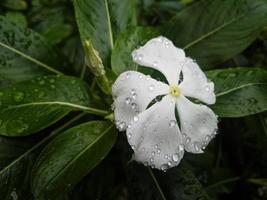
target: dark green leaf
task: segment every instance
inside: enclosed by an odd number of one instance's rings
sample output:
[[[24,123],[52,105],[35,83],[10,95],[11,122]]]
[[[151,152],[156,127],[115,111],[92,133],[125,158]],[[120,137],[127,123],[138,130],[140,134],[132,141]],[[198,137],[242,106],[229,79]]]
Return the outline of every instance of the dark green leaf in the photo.
[[[6,82],[16,82],[30,79],[34,77],[53,72],[54,73],[61,73],[49,66],[59,66],[63,64],[63,63],[60,57],[46,41],[39,34],[35,33],[29,29],[18,26],[13,22],[11,22],[5,18],[0,16],[0,84],[4,84]]]
[[[114,71],[118,74],[119,74],[125,71],[132,70],[138,70],[138,65],[133,62],[131,54],[133,50],[143,45],[150,39],[154,37],[159,35],[158,31],[157,30],[153,28],[137,27],[128,28],[125,32],[121,33],[116,41],[115,46],[112,52],[112,56],[111,61],[113,71]]]
[[[0,109],[0,119],[1,124],[0,131],[0,135],[13,136],[23,136],[35,133],[36,132],[47,127],[60,119],[72,110],[85,110],[90,103],[90,98],[87,91],[87,87],[85,83],[79,79],[71,77],[61,76],[56,76],[49,76],[39,77],[30,81],[18,83],[4,89],[0,90],[0,100],[1,104]]]
[[[12,21],[18,25],[22,26],[23,27],[27,27],[27,20],[25,16],[25,15],[20,12],[7,12],[5,16],[11,21]]]
[[[15,10],[23,10],[27,9],[27,2],[24,0],[1,0],[0,5],[5,6],[7,8]]]
[[[33,180],[32,185],[34,196],[38,199],[55,199],[59,196],[68,191],[76,184],[100,162],[107,155],[114,143],[117,135],[111,123],[103,121],[94,121],[74,127],[68,130],[54,139],[41,153],[35,165],[33,172]]]
[[[187,163],[183,162],[176,167],[169,170],[165,173],[163,173],[159,174],[159,182],[162,187],[162,188],[167,199],[174,200],[178,199],[181,200],[194,200],[192,199],[201,200],[208,200],[209,198],[205,190],[199,182],[198,180],[190,169],[190,168]]]
[[[204,67],[211,67],[215,64],[220,63],[234,56],[242,51],[255,40],[259,33],[267,23],[267,2],[264,0],[229,0],[225,1],[219,0],[203,0],[196,3],[187,9],[185,9],[180,12],[164,27],[163,32],[166,36],[173,40],[177,46],[185,49],[187,54],[193,58]]]
[[[108,62],[110,56],[110,52],[113,47],[113,35],[116,35],[125,29],[129,25],[135,25],[136,21],[135,17],[135,0],[129,0],[131,1],[125,0],[120,1],[118,0],[109,0],[111,1],[103,0],[97,0],[99,1],[91,0],[75,0],[74,5],[76,14],[76,18],[78,25],[82,41],[91,40],[95,49],[98,51],[103,61],[105,66],[109,65]]]
[[[207,72],[208,77],[215,83],[215,92],[217,97],[216,104],[211,106],[214,111],[221,117],[241,117],[261,112],[267,110],[267,71],[262,69],[252,68],[229,68],[231,69],[214,70]]]

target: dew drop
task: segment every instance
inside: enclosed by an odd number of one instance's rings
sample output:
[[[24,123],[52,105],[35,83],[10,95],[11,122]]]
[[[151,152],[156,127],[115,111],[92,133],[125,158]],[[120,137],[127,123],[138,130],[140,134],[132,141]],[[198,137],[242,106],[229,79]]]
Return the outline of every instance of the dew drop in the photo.
[[[204,88],[206,92],[210,92],[210,90],[211,90],[209,85],[206,85]]]
[[[188,144],[191,140],[190,136],[189,138],[188,136],[185,141],[186,144]]]
[[[133,136],[132,135],[129,131],[127,134],[128,139],[129,139]]]
[[[176,152],[174,155],[173,153],[172,159],[174,162],[178,162],[179,158],[179,156]]]
[[[179,152],[180,151],[184,151],[184,145],[180,144],[178,147]]]
[[[169,167],[170,165],[171,167],[172,163],[170,161],[167,163]]]
[[[153,62],[153,67],[157,67],[158,66],[158,62],[156,61]]]
[[[152,163],[154,162],[154,158],[152,156],[150,159],[151,164]]]
[[[131,107],[133,110],[136,109],[137,105],[136,103],[132,103],[131,106]]]
[[[130,104],[131,102],[131,98],[127,97],[125,100],[126,104]]]
[[[164,164],[162,165],[161,165],[160,169],[165,172],[167,171],[168,167],[168,165]]]
[[[169,127],[171,127],[171,128],[175,126],[176,125],[176,121],[175,120],[171,120],[169,123]]]
[[[155,87],[153,84],[149,86],[149,91],[153,91]]]
[[[195,142],[194,145],[195,150],[197,153],[200,149],[200,144],[197,142]]]
[[[14,101],[17,102],[21,102],[24,98],[24,93],[22,92],[16,92],[14,95]]]
[[[155,154],[154,150],[153,152],[152,150],[151,155],[154,156]]]
[[[117,129],[120,131],[123,131],[125,129],[126,125],[126,123],[124,122],[117,122],[116,125],[117,125]]]
[[[158,149],[156,150],[157,154],[160,154],[161,150],[162,149]]]
[[[139,120],[138,116],[134,116],[133,120],[135,121],[133,122],[137,122]]]

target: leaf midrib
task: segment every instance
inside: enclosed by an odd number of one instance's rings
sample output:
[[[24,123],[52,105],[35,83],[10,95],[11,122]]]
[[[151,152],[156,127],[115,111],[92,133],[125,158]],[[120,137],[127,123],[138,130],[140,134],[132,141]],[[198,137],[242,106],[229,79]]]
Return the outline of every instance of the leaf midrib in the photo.
[[[96,113],[102,114],[104,115],[108,114],[108,112],[103,110],[96,109],[91,107],[88,107],[77,104],[66,102],[56,101],[52,101],[54,102],[35,102],[22,104],[18,105],[10,106],[4,109],[3,110],[2,112],[9,110],[20,108],[32,106],[49,105],[58,105],[70,107],[85,111]]]
[[[103,130],[103,133],[97,137],[95,141],[91,143],[87,146],[79,153],[71,160],[70,160],[64,168],[63,170],[59,170],[61,171],[53,177],[55,178],[53,178],[46,184],[44,188],[46,188],[49,184],[55,182],[53,181],[69,168],[69,166],[71,166],[75,160],[79,157],[91,147],[97,143],[100,139],[101,138],[107,133],[110,131],[113,126],[114,125],[110,125],[104,132]]]
[[[233,19],[229,21],[224,23],[218,27],[203,35],[191,42],[183,47],[184,51],[185,50],[192,47],[193,46],[199,43],[203,40],[213,35],[214,34],[215,34],[222,29],[230,25],[240,19],[246,16],[245,14],[242,14],[238,16],[233,18]],[[250,9],[252,10],[258,7],[259,6],[256,6],[252,8]],[[248,8],[247,12],[250,11]]]
[[[267,85],[267,83],[250,83],[242,85],[241,85],[237,87],[227,90],[223,92],[218,93],[217,92],[216,97],[219,97],[230,93],[243,88],[255,85]]]
[[[38,60],[34,58],[29,55],[26,54],[17,49],[15,49],[15,48],[1,42],[0,41],[0,46],[2,46],[4,48],[9,50],[10,51],[11,51],[16,54],[24,58],[37,65],[38,65],[43,68],[56,74],[63,75],[61,74],[64,74],[59,71]]]

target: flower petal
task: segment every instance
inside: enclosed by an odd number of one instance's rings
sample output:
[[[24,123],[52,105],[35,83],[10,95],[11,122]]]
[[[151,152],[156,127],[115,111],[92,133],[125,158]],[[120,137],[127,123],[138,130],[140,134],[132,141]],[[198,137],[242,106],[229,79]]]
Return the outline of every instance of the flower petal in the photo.
[[[218,122],[217,117],[211,109],[204,105],[196,104],[193,103],[183,96],[180,96],[177,100],[176,104],[177,106],[180,121],[182,136],[186,151],[194,153],[203,153],[202,149],[204,149],[215,135],[217,130],[217,124]]]
[[[185,54],[183,50],[175,47],[171,41],[161,36],[160,37],[154,38],[150,40],[142,47],[132,52],[133,61],[140,65],[153,68],[161,72],[165,76],[171,86],[173,84],[178,84],[179,77],[181,69],[182,63],[183,63],[185,58]]]
[[[197,63],[196,63],[191,59],[186,57],[186,61],[182,69],[183,76],[183,80],[180,85],[181,93],[185,96],[192,97],[198,99],[203,102],[209,104],[213,104],[215,103],[216,99],[214,92],[214,86],[213,82],[209,82],[206,77],[206,76],[200,68]]]
[[[136,161],[141,162],[154,168],[160,169],[164,171],[171,167],[176,166],[180,163],[181,158],[183,157],[184,149],[181,134],[179,130],[175,116],[175,99],[169,95],[164,97],[161,101],[157,103],[152,106],[147,110],[138,115],[135,120],[132,121],[131,126],[127,130],[127,135],[128,141],[135,153],[134,158]]]
[[[117,127],[120,131],[124,131],[131,120],[139,113],[145,110],[151,101],[158,96],[166,94],[169,92],[169,87],[167,84],[163,83],[141,73],[133,71],[128,71],[123,73],[119,76],[115,82],[112,87],[112,94],[113,94],[115,110],[114,109],[116,123]]]

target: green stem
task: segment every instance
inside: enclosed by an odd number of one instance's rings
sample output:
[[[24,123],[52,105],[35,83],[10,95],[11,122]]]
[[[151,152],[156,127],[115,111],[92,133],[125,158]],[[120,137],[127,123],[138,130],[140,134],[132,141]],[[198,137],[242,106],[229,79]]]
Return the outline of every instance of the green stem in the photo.
[[[45,64],[30,56],[29,56],[18,50],[5,44],[1,42],[0,41],[0,46],[1,46],[19,55],[23,57],[40,66],[50,71],[59,75],[63,75],[64,74],[59,71]]]
[[[87,67],[85,63],[84,61],[84,63],[81,70],[80,77],[82,79],[84,79],[85,74],[86,70],[86,66]]]
[[[211,189],[219,186],[222,185],[233,182],[240,180],[240,177],[235,177],[227,179],[226,179],[218,182],[214,184],[210,185],[206,187],[206,190],[210,190]]]
[[[150,175],[152,178],[156,186],[156,187],[158,190],[162,199],[163,200],[167,200],[158,182],[154,174],[153,173],[153,172],[150,167],[147,167],[148,170]]]

